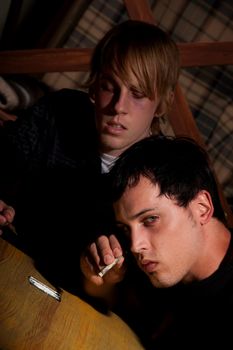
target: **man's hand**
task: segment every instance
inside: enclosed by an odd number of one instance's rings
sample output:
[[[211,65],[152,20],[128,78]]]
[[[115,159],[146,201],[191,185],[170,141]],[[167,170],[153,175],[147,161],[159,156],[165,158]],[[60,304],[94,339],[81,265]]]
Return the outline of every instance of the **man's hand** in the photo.
[[[17,116],[9,113],[0,109],[0,126],[3,126],[4,122],[9,121],[15,121],[17,118]]]
[[[14,208],[6,204],[4,201],[0,200],[0,228],[2,225],[2,227],[12,223],[13,220],[15,215],[15,211]],[[0,229],[0,235],[2,232],[1,227]]]
[[[101,296],[104,297],[111,293],[115,285],[123,279],[125,274],[125,267],[123,253],[121,246],[115,235],[108,236],[101,236],[87,248],[87,251],[82,255],[80,263],[81,265],[81,269],[85,278],[85,289],[88,294],[99,297]],[[102,277],[98,274],[105,266],[110,264],[114,262],[115,258],[119,258],[117,257],[121,257],[117,263]]]

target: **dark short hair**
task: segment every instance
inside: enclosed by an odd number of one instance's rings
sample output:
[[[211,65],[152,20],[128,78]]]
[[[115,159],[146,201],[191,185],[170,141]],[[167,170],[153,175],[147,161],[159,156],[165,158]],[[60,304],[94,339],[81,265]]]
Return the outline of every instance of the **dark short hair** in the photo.
[[[212,170],[207,152],[194,141],[186,137],[174,137],[153,135],[138,142],[129,148],[119,157],[111,171],[112,191],[112,200],[114,202],[120,199],[127,187],[132,187],[137,184],[141,176],[147,177],[153,184],[157,184],[160,189],[160,194],[175,200],[178,206],[186,207],[195,197],[199,191],[204,190],[208,191],[212,198],[214,208],[214,212],[213,216],[217,217],[220,221],[225,222],[225,217],[219,197],[217,184]]]

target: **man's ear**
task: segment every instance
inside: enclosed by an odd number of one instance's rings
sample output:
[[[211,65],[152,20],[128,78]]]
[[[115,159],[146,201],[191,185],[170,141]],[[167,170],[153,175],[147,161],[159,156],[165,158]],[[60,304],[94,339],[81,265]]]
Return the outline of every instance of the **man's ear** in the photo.
[[[195,211],[198,216],[200,224],[203,225],[209,222],[210,219],[212,218],[214,210],[213,204],[211,196],[208,191],[203,190],[199,192],[193,201],[194,201],[195,209]]]
[[[94,104],[95,104],[95,91],[93,90],[95,90],[93,86],[91,88],[90,86],[88,93],[90,101]]]
[[[167,96],[160,100],[159,104],[158,105],[154,114],[155,117],[161,117],[167,114],[169,110],[170,110],[174,100],[174,92],[172,91],[168,91],[167,94]]]
[[[164,116],[166,113],[167,109],[166,102],[165,100],[161,100],[158,105],[156,109],[154,114],[154,118],[158,118]]]

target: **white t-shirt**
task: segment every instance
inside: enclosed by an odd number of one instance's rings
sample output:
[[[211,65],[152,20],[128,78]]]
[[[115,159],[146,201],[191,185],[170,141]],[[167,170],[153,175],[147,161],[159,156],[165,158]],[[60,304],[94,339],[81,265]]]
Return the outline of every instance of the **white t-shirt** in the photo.
[[[108,173],[118,157],[117,156],[113,156],[106,154],[102,153],[100,157],[101,157],[101,173]]]

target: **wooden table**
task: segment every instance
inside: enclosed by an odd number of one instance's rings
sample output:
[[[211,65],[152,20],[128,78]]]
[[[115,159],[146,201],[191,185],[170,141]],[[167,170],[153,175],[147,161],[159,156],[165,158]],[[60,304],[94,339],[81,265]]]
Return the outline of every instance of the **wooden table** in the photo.
[[[29,350],[33,349],[58,350],[137,350],[143,349],[134,333],[130,329],[119,317],[113,313],[106,315],[102,314],[81,299],[65,291],[62,291],[62,298],[60,302],[29,284],[27,277],[31,275],[47,285],[52,287],[35,268],[32,259],[27,256],[6,241],[0,237],[0,350]]]

